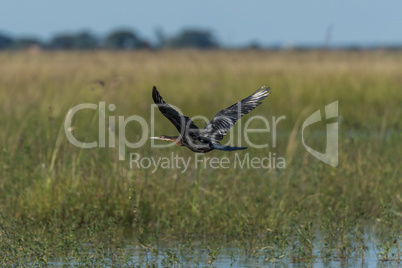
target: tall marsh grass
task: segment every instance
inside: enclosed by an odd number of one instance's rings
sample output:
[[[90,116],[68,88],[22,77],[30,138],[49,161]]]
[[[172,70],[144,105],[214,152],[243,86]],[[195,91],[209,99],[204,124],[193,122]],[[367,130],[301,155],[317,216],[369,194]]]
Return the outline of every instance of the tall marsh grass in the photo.
[[[4,52],[0,54],[0,90],[1,106],[0,221],[1,259],[12,264],[26,257],[32,262],[47,263],[53,254],[60,254],[60,258],[78,258],[77,251],[85,251],[85,243],[92,246],[100,264],[102,255],[113,259],[113,253],[123,257],[122,245],[138,245],[149,253],[160,240],[178,241],[183,245],[197,241],[214,241],[221,245],[229,243],[244,249],[248,255],[264,254],[267,260],[280,258],[284,254],[296,262],[316,258],[317,249],[321,257],[347,258],[353,256],[363,257],[367,249],[367,239],[375,239],[380,260],[395,259],[400,252],[402,203],[401,149],[402,53],[390,52],[262,52],[256,51],[232,52],[218,51],[202,52],[190,51],[131,52],[50,52],[35,54],[20,52]],[[203,115],[210,119],[220,110],[236,102],[264,85],[270,86],[273,92],[252,114],[268,118],[286,116],[278,125],[277,146],[238,152],[239,156],[264,157],[271,151],[286,159],[286,169],[215,169],[192,166],[184,173],[177,169],[129,169],[128,153],[137,153],[144,157],[170,157],[172,153],[181,157],[195,157],[194,153],[183,147],[151,148],[149,142],[139,149],[127,149],[126,161],[118,161],[118,148],[79,149],[70,143],[64,134],[64,119],[70,108],[81,103],[97,103],[116,104],[116,110],[107,116],[139,115],[150,119],[151,91],[153,85],[157,86],[166,101],[178,107],[188,116]],[[301,142],[301,123],[313,112],[336,100],[339,100],[339,165],[335,168],[326,165],[307,153]],[[72,132],[79,140],[94,141],[98,136],[98,113],[88,109],[75,117]],[[176,135],[176,128],[156,110],[155,135]],[[321,124],[309,132],[309,145],[322,149],[325,142],[325,125]],[[141,135],[140,125],[134,123],[126,125],[126,139],[135,142]],[[250,135],[255,144],[272,140],[272,133]],[[213,151],[205,157],[229,157],[233,162],[235,155],[226,152]],[[165,251],[166,262],[175,263],[175,255]],[[208,256],[213,260],[220,250],[211,250]],[[233,129],[233,133],[244,127],[245,119]],[[119,134],[117,129],[108,131],[107,137]],[[82,263],[90,264],[91,259],[80,259]],[[263,127],[255,121],[253,127]]]

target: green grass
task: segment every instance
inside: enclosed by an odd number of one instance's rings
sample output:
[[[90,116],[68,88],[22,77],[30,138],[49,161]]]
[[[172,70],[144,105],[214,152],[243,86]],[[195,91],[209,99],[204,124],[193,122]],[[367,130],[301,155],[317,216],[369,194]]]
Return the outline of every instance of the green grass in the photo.
[[[1,142],[0,185],[0,257],[4,263],[45,263],[56,260],[92,265],[114,262],[131,265],[125,246],[138,247],[140,263],[152,264],[159,255],[168,267],[196,255],[197,248],[205,249],[205,263],[213,264],[222,249],[236,248],[240,250],[237,254],[272,261],[284,259],[297,262],[309,262],[317,258],[334,259],[364,258],[368,245],[374,244],[380,261],[400,259],[402,200],[401,148],[402,53],[380,52],[274,52],[175,51],[115,53],[98,51],[90,53],[41,53],[37,54],[6,52],[0,54]],[[216,169],[191,167],[184,173],[177,169],[129,169],[128,153],[137,153],[144,157],[170,157],[172,152],[181,157],[194,159],[194,153],[183,147],[152,149],[149,142],[137,149],[127,148],[126,161],[120,161],[118,148],[79,149],[70,143],[64,133],[64,120],[69,109],[78,104],[103,102],[117,105],[114,112],[107,111],[107,116],[123,116],[140,115],[148,121],[151,113],[151,89],[155,84],[166,101],[180,108],[188,116],[203,115],[210,119],[220,110],[236,102],[264,85],[270,86],[273,92],[251,115],[260,115],[269,119],[285,115],[286,119],[278,123],[277,147],[238,151],[238,156],[263,157],[271,152],[286,159],[286,169]],[[333,168],[317,160],[306,151],[301,142],[301,124],[310,114],[337,99],[339,103],[340,126],[339,133],[339,166]],[[98,112],[91,110],[78,112],[73,122],[75,138],[89,142],[98,139]],[[176,128],[164,117],[155,110],[155,135],[176,135]],[[319,124],[307,132],[309,146],[323,150],[325,125]],[[125,135],[130,142],[138,141],[142,134],[140,124],[128,123]],[[254,143],[271,143],[272,133],[257,133],[249,135]],[[204,157],[227,157],[234,162],[235,153],[212,151]],[[250,115],[234,127],[233,135],[243,128]],[[264,126],[258,120],[250,126],[258,128]]]

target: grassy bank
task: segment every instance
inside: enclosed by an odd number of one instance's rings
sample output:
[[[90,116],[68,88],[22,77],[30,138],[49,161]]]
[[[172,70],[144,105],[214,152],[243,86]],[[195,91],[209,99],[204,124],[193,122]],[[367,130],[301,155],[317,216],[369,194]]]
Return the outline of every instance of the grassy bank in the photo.
[[[204,254],[211,263],[219,248],[236,247],[246,256],[261,256],[268,261],[281,259],[285,256],[293,261],[310,261],[317,257],[344,259],[365,256],[369,239],[374,239],[379,260],[397,259],[400,252],[402,203],[401,148],[402,53],[380,52],[230,52],[163,51],[126,53],[99,52],[83,53],[0,53],[0,96],[2,101],[0,142],[2,146],[0,172],[0,223],[1,257],[5,263],[15,263],[24,260],[46,263],[56,256],[89,264],[115,259],[123,263],[130,255],[124,247],[130,245],[144,251],[143,260],[152,264],[152,256],[165,244],[177,251],[162,251],[166,264],[175,264],[178,256],[191,256],[191,252],[180,254],[183,248],[209,248]],[[188,116],[203,115],[210,119],[220,110],[236,102],[264,85],[272,87],[272,94],[250,115],[259,115],[269,119],[287,117],[278,123],[276,147],[273,143],[273,132],[248,134],[254,144],[269,144],[268,148],[253,148],[235,153],[215,151],[199,157],[227,157],[231,164],[248,156],[262,158],[271,154],[286,160],[285,168],[213,168],[195,165],[195,154],[183,147],[151,148],[150,140],[138,149],[126,148],[125,161],[119,161],[119,147],[107,148],[110,136],[117,142],[123,136],[118,126],[118,116],[138,115],[151,123],[152,85],[157,86],[166,101],[178,107]],[[106,148],[79,149],[69,142],[64,132],[64,121],[68,110],[80,103],[116,105],[114,112],[107,110],[106,117],[115,117],[116,127],[110,131],[106,129]],[[339,165],[334,168],[323,163],[308,153],[302,145],[301,128],[303,121],[315,111],[336,100],[339,104]],[[73,121],[73,134],[79,141],[97,141],[99,112],[87,109],[76,114]],[[176,156],[192,160],[186,172],[179,168],[130,168],[129,153],[134,153],[143,159]],[[319,123],[304,132],[308,145],[324,152],[325,138],[325,123]],[[176,128],[155,110],[155,135],[176,135]],[[144,130],[138,122],[127,123],[125,135],[130,142],[140,141]],[[234,145],[246,145],[242,130],[248,120],[246,116],[233,130]],[[249,123],[252,128],[265,127],[260,119]],[[196,120],[200,127],[205,123]]]

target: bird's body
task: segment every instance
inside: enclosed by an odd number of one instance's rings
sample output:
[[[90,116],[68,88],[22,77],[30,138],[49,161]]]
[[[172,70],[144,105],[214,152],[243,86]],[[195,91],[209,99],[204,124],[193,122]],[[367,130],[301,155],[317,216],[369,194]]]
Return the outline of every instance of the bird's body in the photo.
[[[202,129],[198,128],[191,119],[186,116],[181,115],[164,101],[155,87],[153,87],[152,96],[155,103],[158,107],[162,114],[170,120],[180,133],[180,136],[165,136],[153,137],[151,138],[156,139],[175,142],[178,146],[185,146],[191,150],[198,153],[205,153],[215,149],[226,151],[240,150],[248,148],[246,147],[237,147],[221,145],[219,142],[234,125],[239,118],[248,113],[262,103],[260,102],[267,97],[269,93],[269,88],[262,87],[253,94],[231,106],[217,113],[215,117]]]

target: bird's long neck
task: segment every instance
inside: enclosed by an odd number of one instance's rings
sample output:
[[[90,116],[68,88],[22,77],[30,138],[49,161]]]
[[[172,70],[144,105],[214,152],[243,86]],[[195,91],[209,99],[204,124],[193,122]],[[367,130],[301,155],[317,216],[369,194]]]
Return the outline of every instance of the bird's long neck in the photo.
[[[164,139],[168,141],[171,141],[176,143],[176,145],[181,146],[182,146],[182,140],[181,136],[164,136]]]

